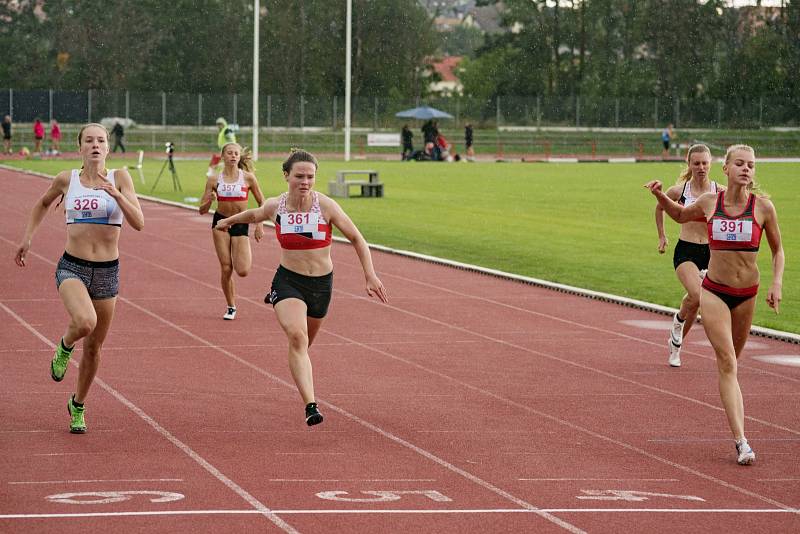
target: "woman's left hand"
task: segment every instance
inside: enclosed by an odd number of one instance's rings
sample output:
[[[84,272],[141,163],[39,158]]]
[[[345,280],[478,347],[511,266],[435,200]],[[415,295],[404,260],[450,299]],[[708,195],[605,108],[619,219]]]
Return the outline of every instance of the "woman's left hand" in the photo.
[[[780,286],[770,286],[766,299],[767,304],[774,309],[776,314],[780,313],[779,312],[779,304],[782,299],[782,292]]]
[[[385,303],[388,303],[388,297],[385,289],[382,283],[378,277],[373,275],[368,277],[366,287],[367,293],[370,297],[375,296]]]
[[[102,190],[109,194],[109,195],[115,199],[119,199],[123,194],[117,189],[115,185],[108,180],[104,178],[102,183],[94,188],[96,190]]]

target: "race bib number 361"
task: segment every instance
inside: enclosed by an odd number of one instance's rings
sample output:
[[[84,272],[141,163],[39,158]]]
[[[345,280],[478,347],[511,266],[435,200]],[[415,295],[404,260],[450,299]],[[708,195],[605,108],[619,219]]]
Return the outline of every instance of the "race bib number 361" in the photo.
[[[286,213],[281,216],[281,234],[298,233],[318,233],[319,213]]]
[[[712,228],[713,239],[717,241],[746,242],[752,240],[752,228],[753,222],[750,220],[738,220],[714,219]]]

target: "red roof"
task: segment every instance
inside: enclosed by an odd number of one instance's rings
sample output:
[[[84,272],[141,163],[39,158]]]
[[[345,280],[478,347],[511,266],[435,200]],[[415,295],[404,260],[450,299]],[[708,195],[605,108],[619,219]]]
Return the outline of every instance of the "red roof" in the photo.
[[[431,62],[431,64],[434,69],[441,77],[442,81],[449,82],[458,82],[459,80],[454,71],[455,69],[462,59],[462,56],[446,56],[439,61]]]

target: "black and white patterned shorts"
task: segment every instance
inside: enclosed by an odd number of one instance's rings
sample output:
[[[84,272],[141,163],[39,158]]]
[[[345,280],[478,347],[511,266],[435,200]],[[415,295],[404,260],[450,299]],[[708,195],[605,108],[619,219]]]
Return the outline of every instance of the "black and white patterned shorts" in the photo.
[[[67,279],[79,279],[87,289],[91,300],[102,300],[116,297],[119,289],[119,260],[103,261],[91,261],[78,258],[65,252],[58,263],[55,273],[57,288]]]

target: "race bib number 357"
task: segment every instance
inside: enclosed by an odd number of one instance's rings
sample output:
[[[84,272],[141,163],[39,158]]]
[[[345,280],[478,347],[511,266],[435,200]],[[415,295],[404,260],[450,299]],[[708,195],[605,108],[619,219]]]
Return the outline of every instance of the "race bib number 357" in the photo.
[[[750,220],[738,220],[717,219],[713,220],[712,229],[713,239],[717,241],[747,242],[752,239],[752,228],[753,222]]]

